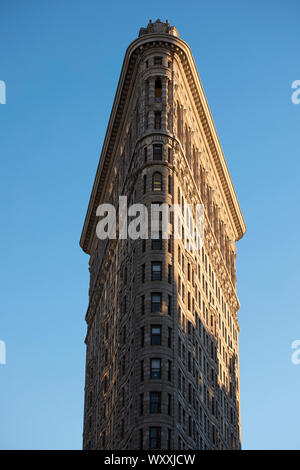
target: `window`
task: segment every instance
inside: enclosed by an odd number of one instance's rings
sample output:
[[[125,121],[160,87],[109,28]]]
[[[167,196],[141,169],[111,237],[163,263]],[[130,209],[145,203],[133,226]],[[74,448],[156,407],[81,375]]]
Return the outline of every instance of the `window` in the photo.
[[[140,440],[139,446],[139,450],[143,450],[143,429],[140,429],[139,432],[139,442]]]
[[[171,394],[168,394],[168,405],[167,407],[168,411],[168,415],[171,416],[171,410],[172,402],[172,398]]]
[[[151,277],[152,281],[161,280],[162,278],[162,263],[160,262],[152,262],[151,267]]]
[[[145,281],[145,264],[143,264],[142,267],[142,271],[141,275],[142,279],[142,283],[146,282]]]
[[[172,279],[172,266],[170,263],[168,266],[168,282],[171,283]]]
[[[161,310],[162,298],[162,294],[160,293],[152,293],[151,296],[151,312],[153,313],[160,312]]]
[[[140,377],[141,381],[145,380],[144,379],[144,360],[141,360]]]
[[[145,295],[142,295],[141,298],[141,314],[144,315],[145,311]]]
[[[162,177],[161,173],[157,172],[155,172],[152,177],[152,190],[155,191],[162,191]]]
[[[142,392],[140,395],[140,416],[143,416],[144,408],[144,395]]]
[[[168,298],[167,303],[168,315],[171,315],[172,313],[172,296],[168,295],[167,300]]]
[[[150,413],[161,413],[161,392],[150,392]]]
[[[152,250],[161,250],[162,248],[162,232],[159,232],[158,237],[159,238],[152,238],[151,241],[151,246]]]
[[[152,449],[160,449],[161,445],[161,428],[159,427],[150,427],[149,434],[149,448]]]
[[[161,129],[161,112],[155,112],[154,117],[154,128],[157,129]]]
[[[157,78],[155,81],[155,98],[156,98],[160,99],[162,96],[162,82],[160,78]]]
[[[171,381],[172,369],[172,363],[169,359],[168,361],[168,367],[167,371],[168,381]]]
[[[151,378],[156,379],[160,379],[161,377],[161,359],[157,359],[155,358],[150,360],[151,366]]]
[[[178,421],[180,425],[181,423],[181,417],[182,413],[181,412],[182,408],[180,403],[178,401]]]
[[[168,347],[171,348],[172,338],[172,328],[168,327]]]
[[[147,188],[147,177],[145,174],[143,177],[143,192],[145,195]]]
[[[144,150],[144,163],[148,162],[147,161],[147,147],[145,147]]]
[[[153,147],[153,160],[162,160],[162,145],[160,144],[154,144]]]
[[[144,347],[145,329],[144,327],[141,327],[140,332],[141,330],[141,347]]]
[[[154,65],[162,65],[162,57],[158,56],[155,56],[154,59]]]
[[[168,239],[168,252],[171,253],[172,253],[172,245],[173,237],[171,234]]]
[[[161,345],[161,326],[159,325],[151,325],[151,345]]]
[[[167,433],[167,449],[170,450],[171,448],[171,429],[168,428]]]
[[[172,179],[171,175],[168,175],[168,192],[171,196],[172,192]]]

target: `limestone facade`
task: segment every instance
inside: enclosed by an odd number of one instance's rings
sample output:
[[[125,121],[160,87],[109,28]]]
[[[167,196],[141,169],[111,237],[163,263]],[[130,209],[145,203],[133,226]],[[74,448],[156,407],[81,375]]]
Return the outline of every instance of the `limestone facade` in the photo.
[[[245,225],[191,52],[187,44],[179,38],[176,28],[158,20],[141,29],[139,37],[127,49],[85,221],[80,244],[84,251],[90,255],[89,267],[90,271],[89,305],[87,310],[86,365],[83,447],[89,449],[239,449],[241,445],[238,322],[239,303],[236,292],[236,242],[245,234]],[[182,240],[118,240],[99,240],[96,235],[96,209],[101,202],[110,202],[118,209],[119,195],[128,196],[128,204],[141,203],[150,208],[153,203],[179,204],[183,211],[185,204],[203,204],[205,208],[205,235],[203,249],[192,252],[186,249]]]

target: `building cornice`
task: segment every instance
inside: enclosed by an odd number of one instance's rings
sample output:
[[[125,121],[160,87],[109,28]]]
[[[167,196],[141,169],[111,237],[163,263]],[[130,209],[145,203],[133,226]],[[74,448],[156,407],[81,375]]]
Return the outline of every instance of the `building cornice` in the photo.
[[[90,254],[96,218],[96,210],[104,195],[106,181],[118,135],[120,124],[124,115],[129,90],[137,60],[146,49],[154,47],[168,48],[179,55],[186,75],[201,122],[210,150],[225,196],[234,226],[237,241],[244,235],[246,228],[241,211],[216,131],[204,92],[192,54],[188,45],[181,38],[165,33],[146,34],[138,38],[130,44],[126,51],[115,97],[100,157],[95,179],[81,236],[80,245],[85,252]]]

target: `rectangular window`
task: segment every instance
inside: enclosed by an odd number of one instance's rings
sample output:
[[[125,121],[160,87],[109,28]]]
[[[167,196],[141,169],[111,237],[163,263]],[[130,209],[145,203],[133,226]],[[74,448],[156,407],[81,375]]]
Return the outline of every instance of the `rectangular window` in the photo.
[[[172,398],[171,394],[168,394],[168,405],[167,407],[168,411],[168,415],[171,416],[171,410],[172,402]]]
[[[157,129],[161,129],[161,112],[155,112],[154,119],[154,128]]]
[[[171,253],[172,253],[172,247],[173,237],[171,234],[168,239],[168,252]]]
[[[162,160],[162,145],[160,144],[154,144],[153,147],[153,160]]]
[[[145,281],[145,264],[143,264],[142,267],[142,283],[146,282]]]
[[[168,192],[171,196],[172,192],[172,180],[171,175],[168,175]]]
[[[168,347],[171,348],[172,338],[172,328],[168,327]]]
[[[168,298],[167,303],[168,315],[170,315],[171,317],[172,311],[172,296],[168,295],[167,300]]]
[[[162,248],[162,232],[159,232],[159,234],[158,238],[152,238],[151,241],[151,246],[152,250],[161,250]]]
[[[161,392],[150,392],[150,413],[161,413]]]
[[[140,367],[140,377],[141,381],[144,381],[144,360],[141,360]]]
[[[160,293],[152,293],[151,296],[151,311],[152,313],[156,313],[161,311],[162,303],[162,294]]]
[[[172,373],[172,363],[169,359],[168,362],[168,368],[167,373],[168,377],[168,381],[171,381]]]
[[[147,147],[145,147],[144,150],[144,163],[148,162],[147,161],[147,156],[148,158],[147,151]]]
[[[144,343],[145,331],[144,327],[141,327],[141,347],[144,347]]]
[[[143,450],[143,429],[140,429],[139,432],[139,442],[140,440],[139,446],[139,450]]]
[[[142,392],[140,395],[140,416],[143,416],[144,400],[144,395]]]
[[[151,325],[151,345],[161,345],[161,326],[159,325]]]
[[[161,359],[157,358],[154,358],[150,360],[151,370],[151,378],[156,379],[160,379],[161,377]]]
[[[168,266],[168,282],[171,283],[172,279],[172,266],[170,263]]]
[[[162,263],[160,262],[152,262],[151,267],[151,277],[152,281],[161,280],[162,278]]]
[[[145,313],[145,295],[142,295],[141,298],[141,314],[144,315]]]
[[[170,450],[171,448],[171,429],[168,428],[167,431],[167,449]]]
[[[149,448],[152,450],[161,448],[161,428],[159,427],[150,427],[149,434]]]

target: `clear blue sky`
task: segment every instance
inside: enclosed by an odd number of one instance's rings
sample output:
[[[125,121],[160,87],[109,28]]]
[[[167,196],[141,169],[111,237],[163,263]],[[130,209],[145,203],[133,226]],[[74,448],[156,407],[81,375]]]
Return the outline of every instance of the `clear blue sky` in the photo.
[[[291,103],[292,81],[300,79],[299,58],[299,24],[300,4],[298,0],[190,1],[115,2],[60,0],[0,0],[0,77],[7,85],[7,104],[0,106],[1,204],[1,300],[0,337],[7,345],[7,364],[0,367],[0,449],[81,449],[85,351],[84,340],[86,329],[84,319],[88,301],[88,257],[79,248],[79,239],[102,144],[126,48],[150,18],[169,19],[192,49],[248,229],[246,236],[238,244],[238,292],[240,300],[240,352],[242,435],[243,449],[299,449],[300,406],[299,401],[300,367],[291,363],[291,341],[300,338],[299,303],[299,169],[300,106]]]

